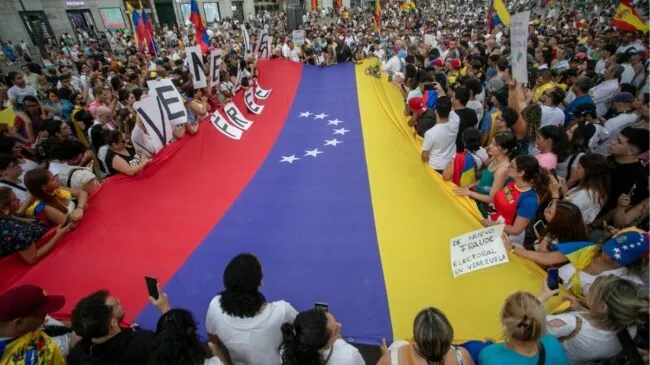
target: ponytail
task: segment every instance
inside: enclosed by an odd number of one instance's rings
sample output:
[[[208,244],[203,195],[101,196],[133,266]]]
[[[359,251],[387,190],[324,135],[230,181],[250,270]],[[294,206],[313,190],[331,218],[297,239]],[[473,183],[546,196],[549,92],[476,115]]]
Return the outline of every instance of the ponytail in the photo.
[[[551,139],[553,143],[552,149],[552,153],[557,156],[558,161],[564,161],[568,152],[569,142],[564,128],[553,125],[549,125],[539,129],[539,134],[545,139]]]
[[[299,313],[293,323],[284,323],[281,328],[283,340],[281,345],[282,353],[282,365],[324,365],[325,363],[320,352],[328,343],[331,334],[327,327],[327,315],[322,311],[314,309]]]
[[[550,177],[547,171],[540,166],[538,161],[535,157],[528,155],[521,155],[516,158],[517,169],[524,172],[523,179],[531,184],[536,191],[541,200],[545,200],[549,192]]]

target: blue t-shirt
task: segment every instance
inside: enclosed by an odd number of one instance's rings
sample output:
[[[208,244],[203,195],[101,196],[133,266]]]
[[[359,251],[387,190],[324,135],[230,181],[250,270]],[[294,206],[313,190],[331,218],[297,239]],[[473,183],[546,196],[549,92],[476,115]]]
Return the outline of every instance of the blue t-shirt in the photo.
[[[489,345],[481,351],[479,357],[479,365],[537,365],[539,360],[537,354],[533,357],[528,357],[517,353],[507,348],[504,343]],[[553,335],[544,335],[541,340],[545,350],[545,365],[564,365],[568,364],[566,353],[559,341]]]
[[[520,216],[526,218],[530,220],[534,220],[537,214],[538,205],[538,200],[537,193],[535,189],[531,189],[521,193],[517,201],[517,205],[516,216]]]
[[[592,97],[588,95],[584,95],[579,97],[578,97],[571,102],[565,109],[564,111],[565,115],[565,126],[569,123],[575,119],[575,115],[573,113],[574,111],[579,105],[587,103],[593,103]]]

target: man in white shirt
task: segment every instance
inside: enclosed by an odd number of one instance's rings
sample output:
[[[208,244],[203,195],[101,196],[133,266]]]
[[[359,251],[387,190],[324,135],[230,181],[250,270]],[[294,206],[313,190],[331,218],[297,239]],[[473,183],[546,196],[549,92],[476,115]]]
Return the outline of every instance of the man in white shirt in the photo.
[[[551,125],[558,126],[564,126],[565,115],[563,110],[559,106],[566,96],[564,91],[558,87],[554,87],[545,91],[540,98],[542,115],[541,116],[541,123],[539,127],[540,128]]]
[[[293,47],[293,42],[287,39],[283,45],[282,46],[282,57],[286,59],[290,59],[291,54],[291,50]]]
[[[635,72],[633,67],[630,63],[631,55],[628,53],[620,53],[622,54],[617,54],[616,58],[616,62],[621,65],[624,69],[620,79],[620,83],[631,83],[634,77],[636,72]]]
[[[612,101],[618,90],[619,86],[619,80],[624,70],[623,66],[614,64],[615,65],[608,66],[604,75],[604,81],[590,89],[589,93],[593,101],[596,106],[597,116],[601,117],[605,115],[609,109]]]
[[[449,97],[444,96],[438,99],[435,112],[436,118],[436,124],[425,133],[422,148],[421,158],[423,162],[428,162],[429,166],[440,173],[441,173],[454,156],[456,151],[456,139],[460,123],[460,119],[458,115],[452,111],[452,102]]]
[[[23,100],[25,96],[30,95],[37,98],[37,93],[35,89],[31,86],[27,85],[23,75],[21,72],[14,72],[9,74],[9,78],[13,80],[13,86],[9,89],[7,94],[9,99],[13,104],[16,111],[24,111],[24,107]]]
[[[600,49],[601,59],[595,64],[595,72],[602,75],[606,72],[608,61],[616,52],[616,46],[612,44],[607,44]]]
[[[11,189],[21,205],[29,198],[29,195],[21,177],[23,174],[21,167],[22,161],[13,155],[7,154],[0,154],[0,187],[7,187]]]
[[[382,71],[395,74],[394,73],[402,71],[401,70],[401,61],[397,53],[395,52],[387,61],[382,63]]]
[[[634,109],[632,105],[634,101],[634,96],[628,92],[620,92],[613,98],[614,107],[619,114],[605,122],[603,127],[598,136],[598,141],[593,151],[606,155],[609,155],[611,145],[622,129],[635,123],[639,120],[639,115]]]

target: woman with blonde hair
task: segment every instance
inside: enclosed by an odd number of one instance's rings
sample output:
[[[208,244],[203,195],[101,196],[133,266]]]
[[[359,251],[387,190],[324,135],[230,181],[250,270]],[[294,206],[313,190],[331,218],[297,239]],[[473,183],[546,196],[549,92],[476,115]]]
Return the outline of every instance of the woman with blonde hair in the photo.
[[[582,306],[577,300],[572,300],[572,312],[546,316],[548,332],[560,341],[566,352],[570,364],[577,364],[610,358],[621,352],[622,346],[616,335],[622,331],[628,331],[632,338],[636,332],[636,325],[643,320],[647,321],[649,305],[647,292],[643,291],[638,285],[628,280],[612,275],[598,277],[594,282],[586,298],[586,307]]]
[[[566,354],[560,343],[554,336],[546,334],[545,321],[546,312],[541,302],[532,294],[525,292],[516,292],[507,298],[501,312],[501,322],[504,328],[504,336],[505,342],[488,346],[482,350],[479,356],[479,365],[486,365],[499,364],[518,365],[568,364]]]
[[[419,312],[415,319],[413,327],[413,342],[395,341],[389,349],[382,342],[382,351],[383,355],[376,365],[473,365],[474,363],[468,351],[463,348],[452,345],[453,335],[453,329],[449,321],[441,311],[433,307],[429,307]]]

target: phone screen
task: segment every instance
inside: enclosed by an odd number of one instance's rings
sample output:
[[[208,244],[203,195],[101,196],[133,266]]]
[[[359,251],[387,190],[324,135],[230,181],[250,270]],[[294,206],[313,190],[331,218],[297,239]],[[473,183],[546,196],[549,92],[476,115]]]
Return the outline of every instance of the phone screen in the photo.
[[[534,224],[533,228],[536,234],[539,236],[542,231],[545,227],[545,225],[543,221],[539,220]]]
[[[159,298],[157,285],[158,283],[156,278],[148,276],[145,276],[145,281],[146,283],[149,296],[154,298],[156,300]]]
[[[316,302],[315,305],[315,309],[325,311],[323,312],[328,312],[328,304],[326,303]]]
[[[549,289],[554,290],[558,289],[559,287],[559,273],[557,268],[549,268],[547,272],[547,285]]]

